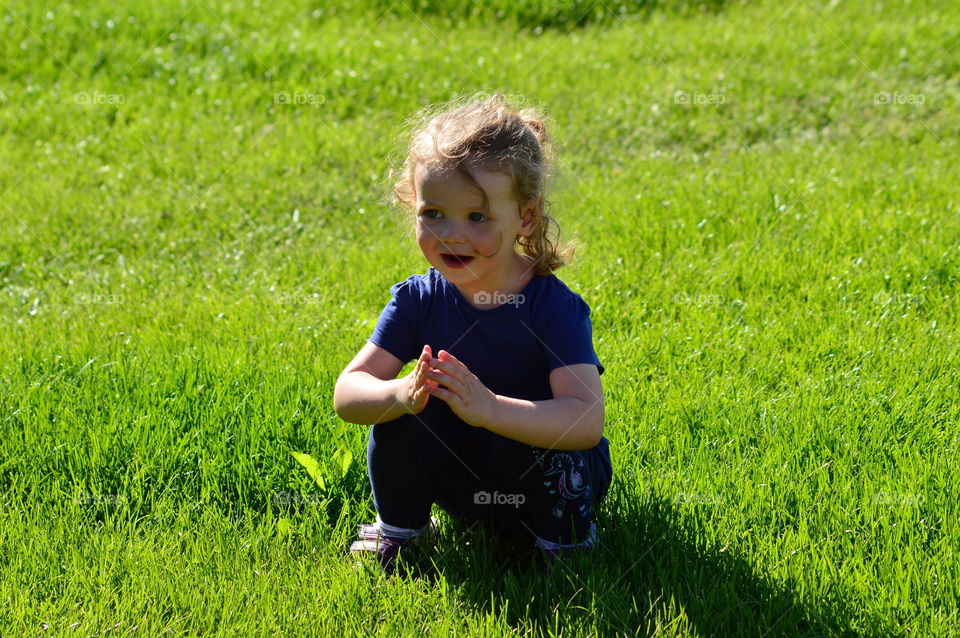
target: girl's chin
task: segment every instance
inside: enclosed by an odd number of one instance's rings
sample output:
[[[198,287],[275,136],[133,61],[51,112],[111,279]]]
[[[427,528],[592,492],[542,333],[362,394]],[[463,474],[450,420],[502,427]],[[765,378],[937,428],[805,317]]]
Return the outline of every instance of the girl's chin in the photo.
[[[450,267],[442,266],[437,269],[450,278],[473,277],[475,271],[465,268],[452,268]]]

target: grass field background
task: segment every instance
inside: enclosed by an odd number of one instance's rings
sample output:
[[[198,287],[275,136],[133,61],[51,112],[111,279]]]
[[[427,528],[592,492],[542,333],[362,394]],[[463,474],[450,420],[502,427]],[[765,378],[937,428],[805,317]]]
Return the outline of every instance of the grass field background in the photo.
[[[958,357],[960,6],[941,2],[552,3],[350,2],[345,4],[158,2],[26,3],[0,2],[0,631],[4,635],[312,634],[443,635],[960,635],[957,495]],[[601,360],[615,479],[599,518],[602,543],[594,565],[560,565],[550,574],[504,565],[494,546],[445,519],[426,575],[390,579],[355,568],[345,551],[358,524],[374,517],[363,457],[367,428],[339,421],[331,406],[335,379],[372,331],[391,284],[428,268],[399,213],[381,204],[405,119],[422,106],[483,88],[523,96],[547,109],[560,152],[551,200],[564,234],[584,241],[579,258],[556,274],[591,305],[595,346]],[[317,458],[323,487],[288,452]]]

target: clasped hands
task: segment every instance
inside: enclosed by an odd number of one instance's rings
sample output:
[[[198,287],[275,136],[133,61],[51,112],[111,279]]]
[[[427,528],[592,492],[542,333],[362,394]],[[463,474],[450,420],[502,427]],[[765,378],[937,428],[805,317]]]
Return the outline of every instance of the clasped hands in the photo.
[[[457,416],[465,422],[476,427],[484,427],[493,422],[497,408],[497,397],[461,362],[446,350],[440,350],[434,358],[430,346],[425,345],[414,369],[405,377],[402,385],[400,399],[409,413],[416,414],[424,409],[431,395],[446,402]]]

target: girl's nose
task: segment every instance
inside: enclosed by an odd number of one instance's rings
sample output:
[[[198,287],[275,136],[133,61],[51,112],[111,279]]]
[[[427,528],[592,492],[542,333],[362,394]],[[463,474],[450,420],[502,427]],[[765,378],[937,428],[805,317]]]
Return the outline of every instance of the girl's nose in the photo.
[[[461,243],[465,241],[466,235],[459,226],[447,226],[438,233],[438,238],[444,243]]]

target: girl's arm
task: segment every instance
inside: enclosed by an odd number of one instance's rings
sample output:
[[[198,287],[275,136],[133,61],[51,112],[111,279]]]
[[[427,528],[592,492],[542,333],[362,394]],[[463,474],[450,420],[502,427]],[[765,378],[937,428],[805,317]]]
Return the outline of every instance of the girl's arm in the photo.
[[[597,367],[593,364],[576,364],[556,368],[550,374],[549,380],[554,398],[549,400],[531,401],[497,395],[492,419],[484,426],[489,430],[518,441],[541,448],[576,450],[590,449],[599,442],[603,433],[605,418],[603,390]]]
[[[406,409],[398,400],[398,393],[404,382],[404,378],[381,379],[368,372],[358,371],[345,372],[338,378],[334,392],[334,408],[338,416],[345,421],[356,424],[371,425],[393,420],[406,413]]]
[[[406,412],[406,408],[398,401],[400,389],[405,379],[396,378],[404,363],[388,351],[368,341],[340,375],[335,385],[333,401],[335,411],[339,417],[345,421],[358,424],[370,425],[395,419]]]
[[[569,396],[539,401],[531,401],[497,395],[497,405],[494,419],[484,427],[489,430],[501,435],[536,447],[561,450],[583,450],[592,448],[599,443],[603,433],[605,414],[602,398],[598,401]]]
[[[396,378],[404,363],[388,351],[372,342],[368,342],[339,377],[335,386],[333,402],[335,411],[341,419],[353,423],[371,425],[391,421],[405,414],[417,414],[423,410],[429,398],[429,390],[437,384],[426,379],[427,364],[431,355],[430,345],[425,345],[414,369],[403,378]]]
[[[597,366],[593,364],[574,364],[559,367],[550,372],[549,380],[554,398],[549,400],[533,401],[496,395],[483,384],[462,362],[445,350],[440,350],[439,357],[430,360],[431,370],[426,377],[443,386],[434,388],[431,393],[447,402],[455,413],[468,424],[486,429],[514,440],[541,448],[577,450],[588,449],[599,443],[603,433],[605,414],[602,386]]]

